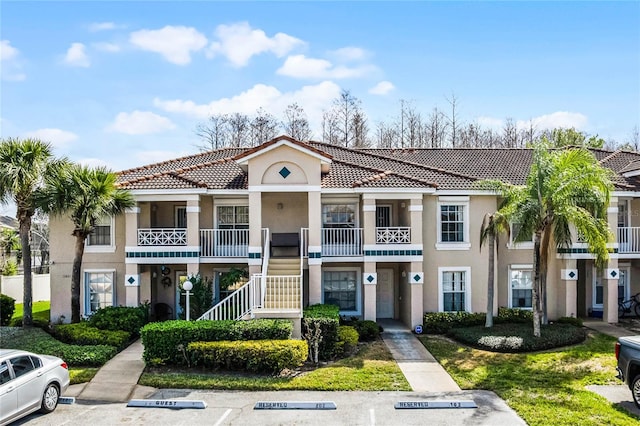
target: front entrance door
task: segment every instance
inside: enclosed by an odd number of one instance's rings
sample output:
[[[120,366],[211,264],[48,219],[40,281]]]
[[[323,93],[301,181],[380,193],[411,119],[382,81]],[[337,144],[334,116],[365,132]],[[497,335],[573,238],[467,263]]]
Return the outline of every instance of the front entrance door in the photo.
[[[377,205],[376,208],[376,227],[391,227],[391,205]]]
[[[376,287],[376,312],[377,318],[393,318],[394,314],[394,294],[393,269],[378,269],[377,273],[378,277],[378,281]]]

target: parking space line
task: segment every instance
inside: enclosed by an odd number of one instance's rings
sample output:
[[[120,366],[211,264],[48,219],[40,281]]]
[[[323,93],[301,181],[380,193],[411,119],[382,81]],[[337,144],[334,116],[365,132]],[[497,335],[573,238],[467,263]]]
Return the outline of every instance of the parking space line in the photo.
[[[216,426],[220,426],[222,423],[226,418],[232,411],[232,409],[227,409],[220,419],[213,425]]]
[[[375,426],[376,423],[375,418],[375,411],[372,407],[370,410],[370,422],[371,426]]]

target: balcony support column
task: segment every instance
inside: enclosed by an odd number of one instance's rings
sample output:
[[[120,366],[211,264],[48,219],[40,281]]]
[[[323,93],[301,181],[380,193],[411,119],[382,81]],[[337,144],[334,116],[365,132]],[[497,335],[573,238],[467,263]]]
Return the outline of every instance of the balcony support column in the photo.
[[[411,244],[422,244],[423,242],[422,237],[423,239],[423,217],[422,219],[423,211],[423,201],[421,198],[417,199],[410,199],[409,211],[410,215],[411,237]]]
[[[200,227],[199,223],[200,209],[199,200],[197,199],[195,200],[188,200],[186,208],[187,222],[187,245],[194,247],[200,247]]]
[[[376,200],[372,198],[363,198],[362,203],[363,219],[362,223],[364,244],[367,245],[372,245],[376,244]]]
[[[365,261],[364,266],[363,280],[362,284],[363,290],[363,318],[366,320],[370,320],[375,321],[377,316],[376,306],[377,302],[377,263]]]
[[[561,270],[561,282],[560,280],[561,287],[560,292],[564,287],[564,306],[560,308],[559,316],[573,317],[577,317],[578,308],[577,305],[577,288],[578,272],[576,259],[564,259],[564,269]]]
[[[125,212],[125,245],[131,247],[138,246],[138,216],[140,212],[140,208],[136,206],[128,209]]]
[[[125,266],[125,276],[132,276],[136,277],[136,285],[132,286],[130,285],[126,285],[126,277],[125,280],[125,305],[128,307],[137,307],[140,303],[140,283],[139,266],[136,264],[131,264],[127,263]]]

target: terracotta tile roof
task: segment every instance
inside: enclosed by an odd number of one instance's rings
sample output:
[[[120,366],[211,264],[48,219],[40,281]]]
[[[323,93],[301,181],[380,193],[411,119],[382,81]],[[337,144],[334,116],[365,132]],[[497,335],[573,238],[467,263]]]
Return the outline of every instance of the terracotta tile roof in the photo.
[[[226,148],[153,164],[120,172],[118,182],[121,187],[131,189],[214,189],[237,190],[248,189],[247,175],[236,161],[283,140],[288,141],[333,160],[329,172],[322,176],[322,186],[326,188],[436,188],[440,190],[466,190],[475,189],[475,182],[484,179],[498,179],[515,184],[524,184],[533,158],[531,149],[370,149],[356,150],[319,142],[300,142],[287,137],[279,137],[254,148]],[[640,169],[640,154],[624,151],[592,150],[600,163],[617,173],[613,183],[619,191],[640,191],[640,177],[625,178],[620,173]]]

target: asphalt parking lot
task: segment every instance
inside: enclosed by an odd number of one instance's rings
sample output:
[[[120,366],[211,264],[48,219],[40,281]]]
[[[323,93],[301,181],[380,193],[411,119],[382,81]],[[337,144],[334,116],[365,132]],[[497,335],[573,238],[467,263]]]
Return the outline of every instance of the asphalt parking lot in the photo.
[[[208,405],[205,409],[134,408],[121,404],[84,404],[81,400],[71,405],[59,405],[55,412],[48,415],[32,415],[14,423],[33,425],[112,425],[117,424],[140,425],[208,425],[216,426],[257,424],[262,425],[404,425],[522,425],[526,424],[505,402],[489,391],[469,391],[434,393],[402,392],[303,392],[297,391],[265,392],[215,391],[159,390],[149,399],[202,400]],[[303,410],[279,409],[259,410],[253,409],[258,402],[299,402],[303,401],[324,402],[334,402],[337,408],[333,410]],[[397,409],[395,404],[403,402],[419,402],[423,404],[403,404],[407,406],[425,406],[424,402],[445,402],[455,406],[458,401],[474,401],[478,408],[419,408]]]

